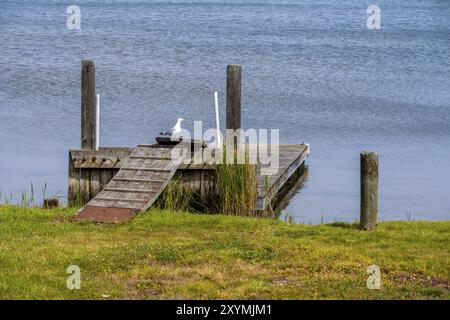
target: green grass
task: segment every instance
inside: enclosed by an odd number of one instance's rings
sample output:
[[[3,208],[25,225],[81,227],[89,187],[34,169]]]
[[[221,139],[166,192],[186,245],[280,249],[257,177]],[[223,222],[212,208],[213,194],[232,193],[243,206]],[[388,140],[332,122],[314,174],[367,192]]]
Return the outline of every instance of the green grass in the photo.
[[[450,222],[382,222],[374,232],[365,232],[346,224],[310,226],[289,224],[285,222],[268,219],[218,215],[203,215],[154,210],[139,216],[130,223],[115,225],[102,225],[87,223],[73,223],[68,220],[77,209],[63,209],[49,210],[8,206],[0,206],[0,298],[5,299],[119,299],[217,298],[224,299],[428,299],[450,299]],[[69,290],[66,286],[66,268],[73,263],[81,268],[81,290]],[[382,290],[370,290],[366,288],[367,267],[374,264],[381,268]]]

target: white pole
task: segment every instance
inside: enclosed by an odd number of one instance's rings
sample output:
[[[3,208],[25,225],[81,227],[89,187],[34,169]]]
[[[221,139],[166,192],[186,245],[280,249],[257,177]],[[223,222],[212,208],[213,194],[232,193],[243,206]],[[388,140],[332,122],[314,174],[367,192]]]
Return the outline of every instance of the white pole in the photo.
[[[221,147],[220,130],[219,114],[218,97],[218,92],[214,92],[215,110],[216,131],[216,136],[217,146],[220,150]]]
[[[98,93],[96,96],[96,111],[95,109],[96,115],[96,133],[95,146],[95,150],[98,150],[99,148],[99,142],[100,136],[99,138],[100,132],[100,96]]]

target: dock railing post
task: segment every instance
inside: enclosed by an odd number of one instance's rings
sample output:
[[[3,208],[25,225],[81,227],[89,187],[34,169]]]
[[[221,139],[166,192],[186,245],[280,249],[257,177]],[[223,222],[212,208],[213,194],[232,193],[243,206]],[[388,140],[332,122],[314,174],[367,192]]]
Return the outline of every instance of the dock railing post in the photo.
[[[88,59],[81,60],[81,149],[86,150],[95,150],[96,144],[96,104],[95,81],[95,66],[93,61]]]
[[[360,155],[361,185],[360,214],[360,227],[365,230],[371,230],[375,229],[377,223],[378,209],[378,154],[374,152],[362,152]]]

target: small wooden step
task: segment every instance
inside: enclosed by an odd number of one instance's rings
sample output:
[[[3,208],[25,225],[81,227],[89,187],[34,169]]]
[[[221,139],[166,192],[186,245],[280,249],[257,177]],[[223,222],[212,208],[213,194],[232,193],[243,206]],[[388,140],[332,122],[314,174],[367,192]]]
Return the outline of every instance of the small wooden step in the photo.
[[[146,178],[122,178],[114,177],[114,181],[127,182],[144,182],[153,183],[153,182],[157,183],[161,183],[165,181],[166,180],[160,179]]]
[[[139,212],[139,210],[130,208],[104,207],[93,205],[86,205],[83,209],[77,216],[72,219],[75,221],[83,221],[104,222],[117,223],[129,221],[131,218]]]
[[[112,191],[123,192],[140,193],[151,193],[155,191],[150,189],[146,189],[148,190],[140,189],[133,189],[119,188],[108,187],[104,188],[104,191]]]
[[[156,168],[137,167],[123,167],[119,170],[132,170],[141,171],[145,171],[166,172],[171,172],[172,170],[168,168],[160,168],[154,167]]]
[[[95,197],[95,200],[108,201],[126,202],[147,202],[147,200],[143,199],[124,198],[118,198],[100,197]]]
[[[131,159],[143,159],[160,160],[172,160],[172,157],[166,157],[150,156],[144,156],[138,155],[134,155],[129,157]]]

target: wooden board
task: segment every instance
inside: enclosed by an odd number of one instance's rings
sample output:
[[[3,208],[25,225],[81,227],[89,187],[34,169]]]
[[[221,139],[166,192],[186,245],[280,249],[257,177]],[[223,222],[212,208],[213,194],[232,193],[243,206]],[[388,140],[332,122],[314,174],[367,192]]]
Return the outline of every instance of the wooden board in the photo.
[[[97,193],[95,197],[86,204],[79,212],[75,220],[88,220],[96,222],[117,222],[128,221],[136,214],[147,210],[156,200],[169,183],[176,171],[179,165],[179,161],[174,161],[171,157],[171,147],[156,147],[149,145],[140,145],[132,151],[129,157],[125,160],[120,169],[117,173],[101,192]],[[96,188],[98,184],[94,183]]]

